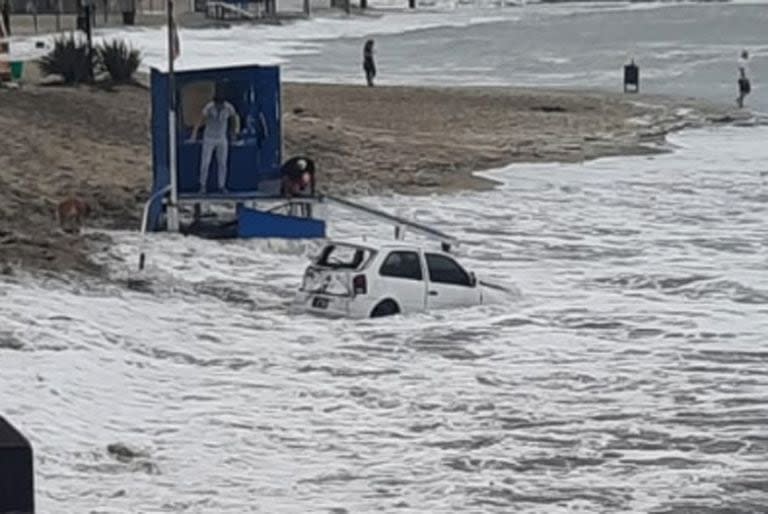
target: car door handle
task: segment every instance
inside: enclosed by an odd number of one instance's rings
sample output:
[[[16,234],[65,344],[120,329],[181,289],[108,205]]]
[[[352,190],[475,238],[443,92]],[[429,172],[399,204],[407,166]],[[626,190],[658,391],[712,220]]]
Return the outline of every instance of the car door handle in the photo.
[[[429,291],[428,295],[429,294],[431,296],[437,296],[438,294],[438,292],[436,291]]]

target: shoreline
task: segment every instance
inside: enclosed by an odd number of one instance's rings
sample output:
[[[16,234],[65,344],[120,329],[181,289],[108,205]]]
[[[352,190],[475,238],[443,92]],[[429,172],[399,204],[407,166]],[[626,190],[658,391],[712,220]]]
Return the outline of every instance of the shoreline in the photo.
[[[538,89],[498,86],[464,86],[448,87],[414,86],[383,86],[372,90],[359,86],[313,83],[291,83],[284,98],[284,117],[288,154],[294,147],[326,148],[333,143],[344,150],[344,162],[330,154],[324,155],[327,164],[323,168],[334,192],[352,194],[387,191],[405,194],[427,194],[469,189],[483,190],[494,187],[495,183],[474,174],[517,163],[577,162],[612,156],[648,155],[667,151],[662,146],[668,133],[716,122],[730,122],[745,116],[704,100],[653,95],[626,95],[617,93],[571,89]],[[404,103],[408,106],[391,113],[393,107]],[[338,94],[346,99],[341,105],[334,99]],[[361,118],[358,112],[368,111],[368,116]],[[356,144],[363,150],[354,151]],[[420,112],[408,112],[412,107]]]
[[[387,86],[372,88],[358,86],[303,83],[283,83],[283,108],[284,159],[299,153],[316,159],[320,191],[350,196],[395,193],[416,195],[493,188],[497,182],[474,174],[522,162],[578,162],[609,156],[661,153],[666,134],[680,129],[707,125],[713,121],[730,122],[745,116],[701,100],[576,90],[493,87],[442,87]],[[0,219],[6,220],[0,228],[0,273],[13,274],[15,268],[59,273],[72,271],[103,276],[103,269],[88,258],[90,243],[103,243],[103,237],[65,235],[58,229],[54,213],[57,203],[69,196],[78,196],[90,203],[93,213],[86,226],[98,229],[138,229],[143,202],[148,196],[151,174],[151,144],[149,132],[149,92],[139,87],[121,87],[111,91],[83,86],[72,88],[26,84],[15,90],[0,90],[0,130],[8,136],[5,155],[0,156]]]

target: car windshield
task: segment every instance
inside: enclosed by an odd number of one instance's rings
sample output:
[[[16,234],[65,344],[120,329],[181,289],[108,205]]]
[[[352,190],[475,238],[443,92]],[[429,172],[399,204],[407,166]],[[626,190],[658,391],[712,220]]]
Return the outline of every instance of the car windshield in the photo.
[[[368,249],[358,247],[343,245],[328,245],[322,251],[316,265],[338,269],[351,269],[355,270],[364,266],[370,259],[374,252]]]

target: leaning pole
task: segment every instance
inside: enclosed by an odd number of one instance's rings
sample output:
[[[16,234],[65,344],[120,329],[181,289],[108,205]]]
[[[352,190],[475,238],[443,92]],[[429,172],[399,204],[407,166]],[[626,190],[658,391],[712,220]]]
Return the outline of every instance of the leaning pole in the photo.
[[[168,94],[169,110],[168,125],[170,189],[170,197],[166,212],[167,220],[167,230],[171,232],[179,232],[178,192],[177,154],[176,131],[176,99],[174,65],[176,54],[176,42],[177,38],[173,12],[174,6],[173,0],[167,0],[168,46]]]

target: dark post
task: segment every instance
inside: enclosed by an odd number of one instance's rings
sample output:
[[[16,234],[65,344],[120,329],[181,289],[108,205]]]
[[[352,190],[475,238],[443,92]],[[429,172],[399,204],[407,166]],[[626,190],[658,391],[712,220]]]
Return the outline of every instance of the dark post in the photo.
[[[86,0],[84,8],[85,12],[84,28],[86,35],[87,43],[88,65],[88,78],[92,83],[94,79],[93,70],[93,64],[94,62],[93,57],[92,34],[92,6],[91,4],[92,0]]]
[[[351,0],[345,0],[345,10],[346,14],[350,14],[351,12]]]
[[[414,9],[415,9],[416,5],[416,0],[409,0],[409,8]]]
[[[26,438],[12,425],[0,415],[0,513],[34,514],[34,487],[33,454],[32,447]]]
[[[309,17],[311,15],[311,11],[310,0],[304,0],[303,4],[303,8],[305,16]]]
[[[630,92],[639,93],[639,69],[632,58],[631,63],[624,66],[624,93]],[[629,89],[629,86],[633,86],[632,90]]]
[[[55,17],[55,21],[56,31],[59,32],[61,31],[61,16],[63,9],[62,0],[58,0],[57,3],[57,8]]]
[[[32,6],[33,12],[33,21],[35,34],[37,34],[39,30],[38,15],[37,2],[35,1]]]
[[[369,6],[367,4],[367,0],[360,0],[360,7],[361,9],[365,9]]]
[[[10,0],[3,0],[2,9],[2,18],[6,31],[6,36],[11,36],[10,15]]]

